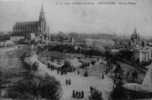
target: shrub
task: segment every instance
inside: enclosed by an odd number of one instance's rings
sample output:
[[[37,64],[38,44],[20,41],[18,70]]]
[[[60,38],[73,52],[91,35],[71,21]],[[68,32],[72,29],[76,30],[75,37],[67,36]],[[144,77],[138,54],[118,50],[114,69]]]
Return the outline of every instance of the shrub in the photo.
[[[88,77],[88,71],[85,71],[84,73],[84,77]]]
[[[103,100],[102,95],[103,94],[99,91],[91,87],[90,89],[90,93],[91,93],[89,97],[89,100]]]

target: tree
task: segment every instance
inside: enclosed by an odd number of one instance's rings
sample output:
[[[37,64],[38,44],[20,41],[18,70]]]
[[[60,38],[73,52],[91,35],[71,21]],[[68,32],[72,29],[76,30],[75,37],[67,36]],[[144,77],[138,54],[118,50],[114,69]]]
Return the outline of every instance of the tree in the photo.
[[[88,72],[87,69],[84,73],[84,77],[88,77]]]
[[[71,63],[69,61],[65,61],[64,64],[60,70],[61,70],[61,74],[62,73],[72,72],[74,69],[71,65]]]
[[[102,93],[96,89],[91,87],[90,90],[91,95],[89,96],[89,100],[103,100],[102,95]]]
[[[113,91],[111,95],[112,100],[127,100],[127,96],[123,87],[122,86],[122,81],[119,81],[116,85],[116,86]]]
[[[36,76],[32,74],[29,74],[27,75],[20,80],[13,84],[13,86],[9,87],[8,96],[15,99],[24,100],[39,100],[43,99],[48,100],[59,100],[61,95],[61,86],[59,82],[53,77],[48,76],[48,75],[44,77],[40,76]]]
[[[137,71],[133,71],[132,75],[133,79],[133,81],[137,81],[138,75]]]

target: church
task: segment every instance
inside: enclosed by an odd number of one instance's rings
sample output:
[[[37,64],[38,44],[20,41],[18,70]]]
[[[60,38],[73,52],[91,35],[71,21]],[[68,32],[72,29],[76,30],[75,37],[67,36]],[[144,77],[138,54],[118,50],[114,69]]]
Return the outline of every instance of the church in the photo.
[[[32,36],[30,35],[34,33],[35,36],[47,36],[45,35],[49,33],[49,27],[48,27],[46,22],[44,10],[42,5],[39,17],[40,18],[36,21],[22,22],[16,22],[16,23],[13,27],[12,37],[13,36],[22,36],[27,39],[29,39],[29,37]]]

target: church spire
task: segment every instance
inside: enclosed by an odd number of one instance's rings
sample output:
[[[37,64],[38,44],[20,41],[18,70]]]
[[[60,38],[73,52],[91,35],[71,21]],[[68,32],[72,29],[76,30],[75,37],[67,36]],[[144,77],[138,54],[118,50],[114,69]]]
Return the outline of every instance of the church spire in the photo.
[[[45,16],[44,12],[43,5],[41,5],[40,16],[39,17],[39,21],[45,20]]]
[[[45,17],[43,6],[42,4],[39,17],[39,23],[40,31],[41,33],[45,33],[46,31],[46,25],[47,27]]]

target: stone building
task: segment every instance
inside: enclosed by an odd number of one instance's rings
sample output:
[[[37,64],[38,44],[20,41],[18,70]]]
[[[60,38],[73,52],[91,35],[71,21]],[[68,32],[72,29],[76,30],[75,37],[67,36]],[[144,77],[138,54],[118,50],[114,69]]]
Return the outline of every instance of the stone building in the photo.
[[[39,36],[40,37],[44,36],[49,33],[49,29],[46,22],[45,15],[43,8],[43,7],[42,5],[39,17],[40,18],[36,21],[22,22],[16,22],[16,23],[13,27],[13,29],[12,36],[21,37],[23,37],[27,39],[30,39],[31,33],[33,34],[34,32],[35,36]]]
[[[148,62],[152,60],[152,49],[147,47],[148,48],[144,47],[146,48],[142,48],[136,49],[136,50],[134,54],[135,59],[139,61],[140,63],[144,62]]]
[[[135,47],[135,48],[141,45],[141,39],[139,34],[136,29],[135,29],[133,33],[130,38],[131,42],[131,46]]]

